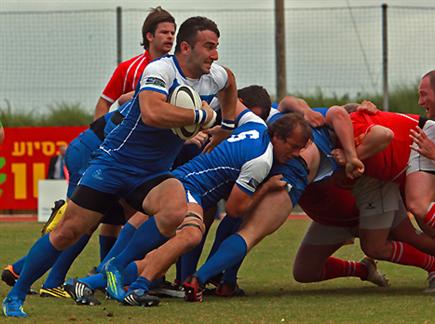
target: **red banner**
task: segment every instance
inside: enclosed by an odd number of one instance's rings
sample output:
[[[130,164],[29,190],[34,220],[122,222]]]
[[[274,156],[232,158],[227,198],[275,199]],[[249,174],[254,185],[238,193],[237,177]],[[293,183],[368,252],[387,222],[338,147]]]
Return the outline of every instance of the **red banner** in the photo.
[[[81,126],[79,127],[41,127],[5,128],[5,141],[0,147],[0,210],[11,209],[37,209],[38,185],[38,180],[42,179],[46,179],[47,175],[49,162],[51,158],[59,153],[58,148],[62,145],[66,145],[80,133],[88,127]]]

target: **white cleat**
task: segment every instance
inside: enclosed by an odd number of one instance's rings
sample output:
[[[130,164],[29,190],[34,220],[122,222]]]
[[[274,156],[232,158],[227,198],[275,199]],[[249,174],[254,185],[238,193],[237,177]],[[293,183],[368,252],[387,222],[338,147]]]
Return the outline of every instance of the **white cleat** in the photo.
[[[364,281],[368,281],[380,287],[388,287],[390,286],[388,278],[382,273],[378,271],[377,266],[377,262],[373,259],[366,256],[360,261],[360,262],[366,266],[368,270],[368,276],[366,280]]]
[[[423,291],[426,293],[435,293],[435,271],[434,271],[430,273],[429,272],[428,281],[428,288],[427,288]]]

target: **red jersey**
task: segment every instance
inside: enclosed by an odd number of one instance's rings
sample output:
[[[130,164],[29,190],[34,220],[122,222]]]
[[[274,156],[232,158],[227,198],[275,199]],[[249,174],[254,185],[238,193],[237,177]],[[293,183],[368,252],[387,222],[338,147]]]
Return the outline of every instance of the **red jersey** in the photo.
[[[363,161],[366,169],[365,174],[384,181],[393,181],[402,183],[405,176],[405,171],[407,167],[411,149],[412,140],[409,136],[410,130],[415,128],[418,124],[420,115],[386,112],[380,111],[372,115],[367,113],[358,111],[351,114],[351,119],[353,124],[355,141],[356,146],[360,145],[362,140],[374,125],[378,125],[386,127],[393,131],[394,136],[390,144],[384,150],[369,158]]]
[[[145,51],[144,53],[134,57],[126,61],[120,63],[114,72],[110,80],[103,91],[101,97],[110,102],[111,103],[115,102],[121,95],[135,90],[136,86],[142,75],[143,71],[152,59],[148,51]]]
[[[344,227],[353,227],[358,225],[359,213],[355,200],[350,190],[344,189],[337,186],[330,182],[321,181],[310,184],[306,189],[299,202],[299,204],[307,215],[312,219],[317,222],[324,225]]]

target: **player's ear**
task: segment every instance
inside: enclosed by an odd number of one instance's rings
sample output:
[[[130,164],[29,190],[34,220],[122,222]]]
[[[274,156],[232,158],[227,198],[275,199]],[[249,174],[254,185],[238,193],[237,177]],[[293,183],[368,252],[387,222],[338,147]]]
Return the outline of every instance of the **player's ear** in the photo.
[[[182,41],[180,45],[181,52],[184,53],[189,53],[191,49],[191,48],[190,44],[186,41]]]
[[[154,37],[153,33],[149,32],[147,32],[146,35],[146,37],[148,41],[149,42],[151,43]]]

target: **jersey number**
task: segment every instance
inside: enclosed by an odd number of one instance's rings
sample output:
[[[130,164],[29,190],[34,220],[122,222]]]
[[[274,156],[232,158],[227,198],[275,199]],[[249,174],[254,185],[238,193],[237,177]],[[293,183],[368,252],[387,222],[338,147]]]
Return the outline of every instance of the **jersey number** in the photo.
[[[256,130],[252,130],[248,131],[233,135],[232,136],[228,138],[228,142],[235,142],[246,139],[246,138],[251,139],[258,139],[259,137],[259,132]]]

